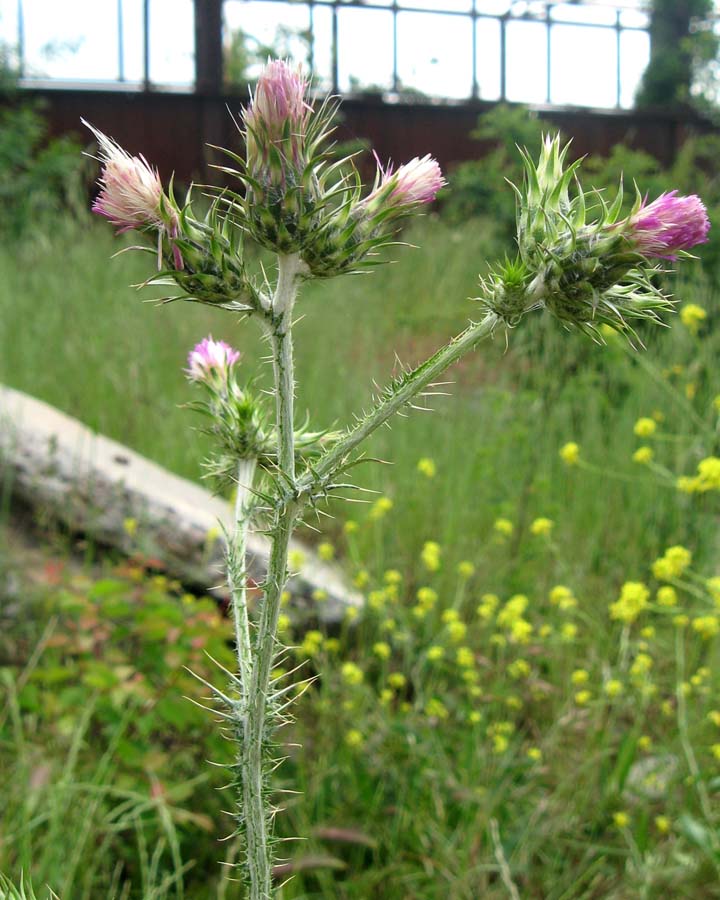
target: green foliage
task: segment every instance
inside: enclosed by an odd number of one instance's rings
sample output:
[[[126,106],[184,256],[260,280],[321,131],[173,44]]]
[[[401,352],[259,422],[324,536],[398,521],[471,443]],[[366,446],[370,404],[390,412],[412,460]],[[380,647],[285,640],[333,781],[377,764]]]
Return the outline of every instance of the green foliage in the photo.
[[[472,137],[491,146],[491,150],[480,160],[461,163],[454,169],[450,180],[451,188],[441,194],[441,208],[443,216],[452,224],[458,225],[477,217],[486,219],[496,227],[501,236],[509,241],[515,238],[515,197],[506,180],[520,185],[524,169],[516,147],[526,147],[535,152],[545,130],[538,118],[524,107],[499,104],[480,117]]]
[[[713,29],[714,3],[710,0],[653,0],[650,30],[651,44],[651,58],[643,76],[636,100],[638,106],[672,106],[682,104],[699,104],[706,108],[715,101],[712,68],[718,49],[718,38]]]
[[[368,600],[368,614],[335,630],[284,631],[287,642],[300,646],[285,666],[309,660],[297,676],[323,675],[293,710],[299,721],[279,734],[292,745],[277,786],[303,790],[301,797],[277,793],[279,835],[307,839],[283,846],[295,875],[284,898],[505,898],[492,822],[521,897],[702,896],[717,877],[714,829],[704,816],[697,785],[717,797],[717,637],[704,637],[692,622],[717,617],[705,578],[716,573],[717,492],[684,494],[672,482],[717,451],[717,308],[714,289],[702,277],[676,285],[680,299],[704,306],[707,319],[647,336],[648,355],[633,354],[610,334],[605,348],[568,334],[541,315],[513,333],[510,349],[498,340],[448,373],[453,397],[427,399],[435,414],[416,412],[376,436],[367,454],[396,464],[361,468],[361,483],[384,495],[367,508],[334,503],[323,534]],[[41,895],[47,882],[63,900],[114,896],[175,898],[181,876],[192,900],[242,897],[237,885],[215,883],[217,858],[239,859],[237,843],[217,844],[232,825],[218,814],[231,803],[213,789],[227,779],[205,760],[226,761],[230,752],[210,718],[181,698],[208,694],[181,669],[184,663],[224,690],[203,649],[228,663],[230,627],[207,601],[185,600],[174,585],[126,568],[46,586],[19,622],[4,627],[2,647],[18,647],[3,669],[8,714],[0,730],[0,793],[4,800],[0,868],[16,879],[25,870]],[[82,232],[69,224],[47,241],[41,260],[28,245],[0,247],[0,379],[43,397],[186,475],[198,477],[203,448],[180,405],[190,397],[181,371],[189,348],[207,332],[242,347],[247,333],[206,307],[188,307],[183,316],[133,302],[123,284],[141,281],[144,265],[128,253],[109,263],[110,229]],[[452,300],[476,294],[480,260],[496,253],[497,237],[476,223],[460,230],[431,217],[407,239],[423,247],[387,269],[387,279],[349,278],[340,293],[328,282],[308,286],[297,334],[299,419],[308,405],[325,428],[370,404],[371,379],[381,380],[397,354],[406,363],[422,358],[478,310],[472,302]],[[661,606],[651,565],[669,545],[690,547],[696,559],[677,585],[677,607]],[[625,581],[645,581],[652,591],[649,607],[626,630],[609,612]],[[691,777],[681,739],[678,695],[686,690],[688,738],[699,763],[700,779]],[[529,597],[525,613],[498,621],[498,612],[518,593]],[[267,387],[267,368],[249,348],[242,366]],[[568,441],[578,442],[582,464],[568,469],[557,452]],[[58,618],[33,667],[27,666],[49,614]],[[673,638],[675,615],[689,615],[680,658]],[[651,445],[657,469],[631,461],[641,444]],[[642,652],[654,660],[650,673],[632,675],[631,668]],[[651,439],[633,432],[640,416],[658,423]],[[713,151],[703,143],[686,162],[688,174]],[[543,516],[555,522],[549,533],[535,534],[532,523]],[[549,595],[558,584],[570,587],[574,604]],[[588,671],[587,684],[572,683],[576,669]],[[622,692],[610,698],[606,685],[621,680]]]
[[[53,218],[62,213],[69,213],[79,219],[86,218],[85,164],[81,155],[81,147],[74,139],[67,137],[49,139],[45,120],[38,104],[24,102],[0,109],[0,202],[4,211],[0,223],[0,234],[7,238],[18,238],[32,229],[36,231],[49,228]]]
[[[209,657],[230,665],[229,628],[214,601],[183,594],[163,576],[148,577],[138,565],[127,565],[96,581],[81,575],[49,579],[25,611],[32,623],[50,622],[43,634],[13,627],[6,635],[7,660],[0,671],[6,703],[0,710],[0,778],[3,801],[3,843],[0,849],[0,869],[30,873],[35,884],[50,884],[61,898],[106,896],[181,897],[185,867],[180,857],[200,859],[212,867],[216,854],[214,840],[204,839],[217,828],[218,801],[212,789],[222,782],[207,769],[207,759],[227,764],[232,756],[209,714],[191,701],[204,704],[205,688],[188,670],[210,681],[224,677]],[[199,840],[199,852],[191,849]]]

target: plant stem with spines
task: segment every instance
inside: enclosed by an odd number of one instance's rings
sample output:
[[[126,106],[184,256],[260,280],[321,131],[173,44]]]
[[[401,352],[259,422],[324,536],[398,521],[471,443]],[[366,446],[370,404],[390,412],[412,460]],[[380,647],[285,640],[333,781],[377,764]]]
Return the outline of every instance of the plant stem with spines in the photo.
[[[252,670],[247,698],[243,748],[241,752],[244,817],[247,846],[247,857],[251,900],[268,900],[271,896],[271,858],[269,834],[270,826],[263,785],[264,752],[273,710],[268,707],[271,668],[277,647],[277,627],[282,595],[287,579],[287,562],[289,545],[298,511],[295,501],[280,502],[279,498],[273,514],[271,553],[254,648]],[[298,257],[278,255],[278,280],[271,310],[268,316],[275,385],[279,480],[283,482],[281,490],[294,489],[295,472],[294,419],[294,376],[292,334],[292,315],[299,271]]]

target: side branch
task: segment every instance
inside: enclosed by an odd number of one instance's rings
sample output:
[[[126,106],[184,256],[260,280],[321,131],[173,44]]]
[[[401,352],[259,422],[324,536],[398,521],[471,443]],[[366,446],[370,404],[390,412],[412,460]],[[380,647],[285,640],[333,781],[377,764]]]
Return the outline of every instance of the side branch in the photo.
[[[325,454],[318,461],[315,465],[297,481],[297,496],[309,493],[343,467],[352,451],[371,434],[411,401],[419,392],[430,384],[453,363],[492,334],[499,321],[499,316],[489,312],[480,323],[472,323],[449,343],[411,371],[403,375],[397,382],[386,389],[384,395],[374,408]]]

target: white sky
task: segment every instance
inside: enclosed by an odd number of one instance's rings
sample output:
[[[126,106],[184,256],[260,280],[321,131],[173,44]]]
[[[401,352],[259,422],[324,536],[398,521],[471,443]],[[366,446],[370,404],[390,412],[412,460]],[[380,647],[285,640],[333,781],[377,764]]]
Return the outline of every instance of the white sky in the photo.
[[[117,80],[119,69],[118,7],[122,8],[123,66],[126,81],[142,80],[142,0],[22,0],[25,38],[24,56],[27,76],[99,82]],[[587,7],[560,3],[553,8],[551,92],[552,103],[612,107],[616,102],[617,41],[613,29],[579,27],[571,21],[614,24],[616,14],[611,5]],[[472,83],[472,27],[470,17],[403,11],[398,14],[398,75],[403,85],[437,97],[463,98],[470,95]],[[353,85],[391,87],[392,68],[392,27],[391,0],[365,0],[366,7],[338,9],[338,48],[340,89],[347,90]],[[194,28],[192,0],[150,0],[150,80],[159,85],[188,85],[192,83]],[[507,98],[516,101],[542,104],[546,99],[547,65],[547,31],[544,23],[522,20],[507,23]],[[225,20],[231,28],[240,27],[264,44],[274,44],[279,26],[308,29],[309,11],[304,3],[276,3],[259,0],[225,0]],[[500,22],[480,17],[477,24],[477,70],[481,98],[491,100],[500,97]],[[647,32],[623,30],[620,43],[621,106],[629,107],[650,53]],[[318,0],[314,8],[315,64],[321,86],[330,86],[332,9]],[[17,0],[0,0],[0,39],[11,45],[17,44]],[[399,7],[469,11],[473,0],[398,0]],[[477,11],[489,14],[504,13],[511,4],[506,0],[476,0]],[[621,14],[623,25],[644,25],[644,14],[627,10]],[[515,12],[544,10],[544,4],[531,1],[512,3]]]

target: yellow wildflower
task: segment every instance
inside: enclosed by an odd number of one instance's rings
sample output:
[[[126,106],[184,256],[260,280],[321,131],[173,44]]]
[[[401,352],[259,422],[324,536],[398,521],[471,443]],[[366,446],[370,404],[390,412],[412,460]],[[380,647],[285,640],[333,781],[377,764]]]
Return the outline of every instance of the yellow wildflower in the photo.
[[[627,582],[622,586],[620,598],[609,606],[611,619],[619,620],[627,624],[632,624],[648,604],[649,590],[642,582]]]
[[[671,586],[666,585],[658,589],[656,596],[658,605],[665,607],[672,607],[677,605],[678,601],[676,590]]]
[[[510,663],[507,670],[511,678],[518,680],[526,677],[530,674],[531,668],[529,664],[525,659],[519,658]]]
[[[392,672],[388,677],[388,684],[395,689],[401,689],[406,686],[407,680],[404,674],[399,672]]]
[[[501,517],[496,520],[493,527],[497,533],[505,537],[509,537],[513,533],[514,527],[513,523],[509,519]]]
[[[442,720],[446,720],[449,716],[449,713],[443,702],[436,698],[432,698],[427,701],[425,708],[425,712],[428,717],[435,718]]]
[[[633,429],[636,436],[645,438],[653,436],[656,432],[657,428],[657,424],[654,419],[647,417],[641,417],[636,421]]]
[[[682,306],[680,313],[680,319],[682,323],[692,335],[697,335],[700,327],[707,317],[707,313],[705,309],[697,304],[693,303],[689,303]]]
[[[457,663],[460,667],[467,668],[472,668],[475,664],[475,658],[471,649],[466,646],[457,647],[456,658]]]
[[[561,628],[561,640],[566,643],[571,643],[576,639],[578,628],[574,623],[564,623]]]
[[[717,635],[720,631],[720,621],[717,616],[709,615],[694,618],[692,622],[692,628],[705,639],[709,639]]]
[[[371,506],[368,516],[372,521],[377,521],[383,518],[393,507],[393,502],[388,496],[381,496]]]
[[[557,606],[562,610],[568,610],[577,606],[577,601],[571,589],[563,585],[557,585],[550,590],[549,599],[551,604]]]
[[[574,696],[575,702],[579,705],[585,705],[592,699],[592,695],[591,691],[585,689],[580,691],[576,692]]]
[[[344,532],[348,535],[354,534],[358,531],[359,527],[357,521],[350,519],[344,522],[343,528]]]
[[[441,564],[440,558],[441,550],[440,546],[437,542],[431,541],[426,541],[421,552],[421,559],[426,569],[430,572],[435,572],[440,568]]]
[[[467,627],[465,623],[461,621],[453,621],[448,626],[448,632],[451,640],[455,643],[459,643],[465,638],[467,631]]]
[[[432,458],[424,457],[419,459],[417,465],[417,471],[421,474],[428,478],[434,478],[436,474],[436,464]]]
[[[531,523],[530,528],[531,534],[538,536],[547,536],[551,533],[554,526],[554,521],[546,517],[538,517]]]
[[[488,593],[483,595],[481,598],[481,603],[477,608],[477,615],[484,620],[490,619],[494,614],[499,604],[499,599],[497,595]]]
[[[538,762],[542,760],[542,752],[539,748],[535,747],[531,747],[526,750],[526,755],[530,760],[534,762]]]
[[[130,517],[124,519],[123,524],[123,529],[128,536],[132,538],[136,534],[138,526],[138,522],[137,519]]]
[[[560,448],[559,454],[563,462],[568,465],[576,465],[580,459],[580,446],[575,442],[568,442]]]
[[[654,449],[646,445],[645,445],[638,448],[634,453],[632,458],[635,463],[646,465],[653,461],[654,455]]]
[[[364,741],[362,733],[357,729],[349,729],[345,735],[345,742],[348,747],[354,748],[358,748],[363,745]]]
[[[362,589],[368,585],[370,578],[368,571],[364,569],[360,569],[355,575],[353,579],[353,583],[356,588]]]
[[[623,693],[624,687],[622,681],[615,679],[609,679],[604,686],[604,691],[607,696],[611,698],[617,697]]]
[[[638,738],[637,745],[639,750],[646,752],[651,749],[652,745],[652,738],[647,735],[643,735]]]
[[[618,811],[613,814],[613,821],[616,827],[620,829],[627,828],[630,823],[630,817],[627,813],[622,811]]]
[[[438,645],[433,645],[428,648],[427,653],[427,659],[432,662],[441,660],[444,657],[445,651],[443,647]]]
[[[654,818],[654,824],[658,832],[663,835],[669,833],[671,829],[671,820],[667,816],[663,815],[659,815]]]
[[[329,542],[325,541],[318,545],[318,555],[321,560],[325,561],[329,561],[333,559],[335,555],[335,547]]]
[[[475,566],[472,562],[464,560],[460,562],[457,567],[457,571],[459,576],[463,579],[469,579],[474,575],[475,571]]]
[[[341,668],[341,676],[346,683],[353,686],[361,684],[364,678],[363,672],[354,662],[345,662]]]
[[[383,660],[387,660],[391,655],[391,648],[388,642],[380,641],[373,644],[373,653],[379,658]]]
[[[584,669],[577,669],[572,672],[571,676],[571,680],[572,684],[577,686],[581,686],[587,683],[589,679],[589,673]]]

